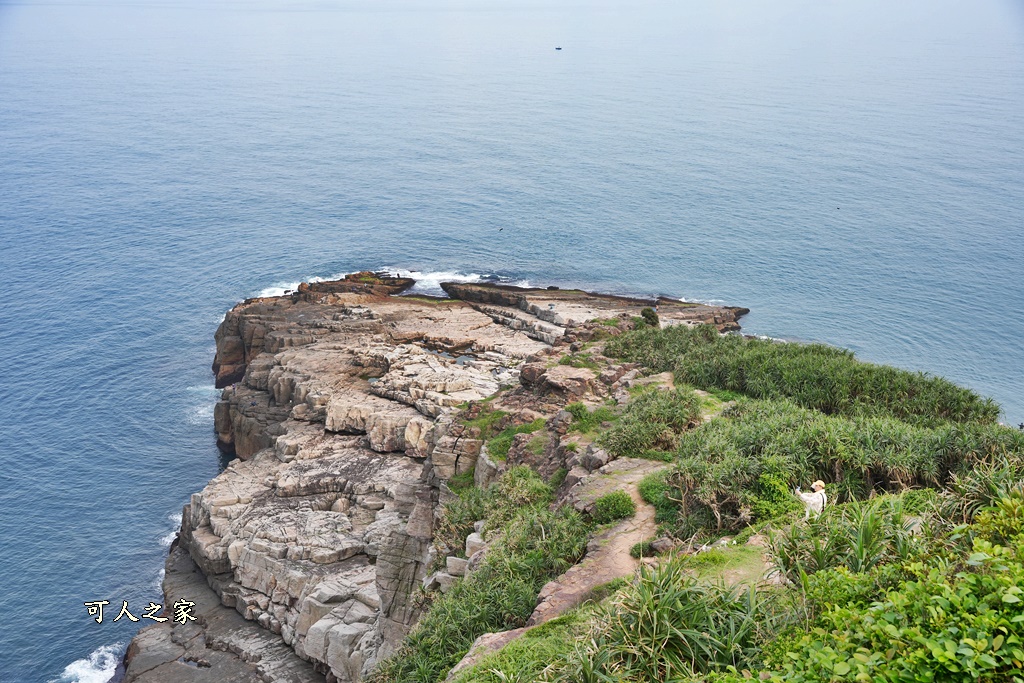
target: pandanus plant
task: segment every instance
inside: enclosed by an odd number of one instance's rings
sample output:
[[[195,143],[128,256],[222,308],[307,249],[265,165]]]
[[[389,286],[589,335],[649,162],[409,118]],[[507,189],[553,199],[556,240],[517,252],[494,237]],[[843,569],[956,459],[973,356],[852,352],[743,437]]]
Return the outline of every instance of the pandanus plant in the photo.
[[[699,581],[691,576],[680,559],[672,559],[655,568],[642,567],[637,579],[602,610],[591,638],[547,672],[545,679],[567,683],[658,682],[678,680],[731,667],[744,668],[775,627],[776,613],[772,595],[754,586],[730,586]]]
[[[904,560],[910,557],[920,545],[915,532],[922,520],[907,513],[901,497],[886,496],[870,501],[852,502],[829,509],[816,518],[796,523],[770,533],[769,540],[776,569],[791,582],[799,583],[802,576],[837,567],[844,567],[853,572],[865,572],[882,563],[896,559]]]

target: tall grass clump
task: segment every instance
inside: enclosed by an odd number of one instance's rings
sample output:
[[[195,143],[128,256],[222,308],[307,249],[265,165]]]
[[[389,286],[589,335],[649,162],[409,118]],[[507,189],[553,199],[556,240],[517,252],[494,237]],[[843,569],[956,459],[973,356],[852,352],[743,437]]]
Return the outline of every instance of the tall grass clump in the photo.
[[[395,656],[380,665],[371,680],[409,683],[443,680],[450,669],[463,657],[477,637],[485,633],[522,627],[533,611],[541,588],[581,558],[585,552],[589,528],[584,518],[570,508],[549,509],[551,490],[528,467],[510,469],[492,489],[486,502],[488,527],[500,528],[502,532],[493,542],[481,566],[434,600]],[[505,482],[511,472],[513,480]]]
[[[713,326],[706,325],[693,328],[679,325],[664,329],[642,328],[610,340],[604,353],[642,364],[656,371],[673,370],[676,380],[704,389],[721,389],[740,392],[756,398],[788,398],[800,405],[830,414],[853,416],[890,416],[927,427],[944,421],[994,423],[1000,412],[997,404],[943,378],[859,361],[850,351],[819,344],[784,343],[735,335],[720,335]]]
[[[1000,425],[944,423],[934,429],[914,426],[890,417],[853,418],[826,415],[783,400],[765,401],[744,400],[728,411],[727,416],[681,435],[677,455],[677,467],[669,479],[670,486],[680,492],[681,515],[687,535],[701,528],[731,530],[793,510],[796,503],[791,490],[820,478],[830,483],[828,490],[831,501],[858,500],[877,493],[896,492],[919,487],[939,488],[975,468],[1007,459],[1017,462],[1024,460],[1024,433]]]
[[[756,658],[760,645],[772,636],[777,624],[775,605],[771,595],[754,586],[729,586],[701,581],[693,577],[681,558],[673,558],[653,568],[644,565],[633,584],[618,593],[604,613],[590,639],[553,667],[549,675],[550,680],[565,682],[581,680],[635,682],[689,680],[694,676],[733,667],[745,668]]]
[[[670,390],[651,389],[639,394],[630,401],[618,422],[600,438],[600,443],[618,457],[652,457],[656,459],[664,459],[660,454],[672,451],[676,448],[681,433],[700,422],[702,401],[699,396],[690,389],[678,388]]]
[[[953,475],[945,490],[941,494],[939,508],[941,518],[952,524],[969,524],[980,511],[994,504],[997,500],[1014,495],[1024,490],[1024,458],[1001,457],[992,462],[981,463]]]

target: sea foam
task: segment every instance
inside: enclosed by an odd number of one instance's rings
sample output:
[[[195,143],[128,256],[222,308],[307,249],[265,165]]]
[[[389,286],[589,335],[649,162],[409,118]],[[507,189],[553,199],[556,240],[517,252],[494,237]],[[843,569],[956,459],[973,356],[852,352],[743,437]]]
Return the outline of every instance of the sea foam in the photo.
[[[88,657],[74,661],[66,667],[58,678],[52,679],[49,683],[107,683],[115,674],[125,648],[126,643],[119,642],[113,644],[101,646],[91,653]]]
[[[254,296],[259,298],[283,296],[288,292],[295,291],[302,282],[313,283],[343,279],[347,273],[340,273],[324,277],[318,276],[313,276],[297,281],[280,281],[257,292]]]
[[[472,283],[485,282],[512,285],[522,287],[530,287],[529,281],[524,279],[515,279],[500,275],[494,274],[462,273],[454,271],[431,271],[425,272],[405,269],[389,266],[385,266],[377,270],[398,277],[407,277],[416,280],[416,284],[408,290],[408,293],[438,296],[447,296],[440,285],[444,282]]]
[[[190,386],[185,389],[193,397],[186,409],[185,419],[188,424],[206,427],[212,424],[214,408],[220,395],[221,391],[212,385]]]
[[[169,548],[177,536],[181,527],[182,521],[182,514],[179,512],[168,515],[168,519],[171,523],[173,528],[160,538],[160,543],[162,547]]]

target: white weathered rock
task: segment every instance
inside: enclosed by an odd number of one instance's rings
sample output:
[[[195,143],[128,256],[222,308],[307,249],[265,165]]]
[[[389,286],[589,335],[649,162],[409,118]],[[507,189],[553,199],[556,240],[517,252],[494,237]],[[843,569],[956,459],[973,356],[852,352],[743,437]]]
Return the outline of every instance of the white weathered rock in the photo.
[[[460,558],[453,556],[446,557],[446,563],[447,573],[453,576],[465,576],[468,564],[468,559]]]
[[[471,557],[476,553],[484,549],[487,545],[480,533],[475,532],[467,536],[465,547],[465,554],[467,557]]]

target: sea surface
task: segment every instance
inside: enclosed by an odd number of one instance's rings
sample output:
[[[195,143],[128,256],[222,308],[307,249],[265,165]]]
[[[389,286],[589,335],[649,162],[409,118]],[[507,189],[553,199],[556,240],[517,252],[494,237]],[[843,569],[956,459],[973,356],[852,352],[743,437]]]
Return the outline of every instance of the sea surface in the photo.
[[[714,0],[441,0],[69,1],[0,3],[0,585],[0,680],[12,683],[105,681],[139,624],[115,618],[124,600],[135,615],[160,596],[161,565],[184,504],[222,465],[212,433],[214,331],[228,308],[241,299],[310,279],[381,266],[420,273],[424,292],[450,277],[570,285],[610,292],[665,295],[750,307],[746,332],[847,346],[866,359],[942,374],[998,400],[1014,425],[1024,419],[1024,5],[1014,0]],[[94,623],[83,602],[110,600],[102,624]]]

